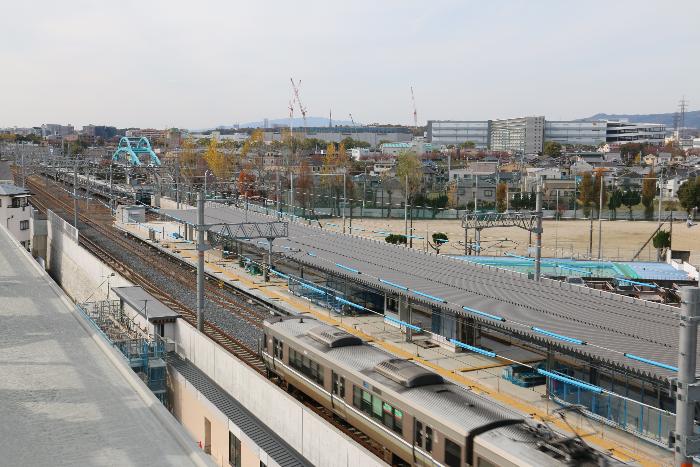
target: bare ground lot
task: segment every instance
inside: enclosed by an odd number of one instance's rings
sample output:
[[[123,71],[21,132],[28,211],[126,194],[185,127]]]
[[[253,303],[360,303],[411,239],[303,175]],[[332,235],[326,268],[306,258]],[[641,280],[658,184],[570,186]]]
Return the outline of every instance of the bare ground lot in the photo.
[[[602,225],[602,259],[613,260],[630,260],[657,228],[657,221],[628,221],[624,220],[608,221],[603,220]],[[590,222],[586,220],[545,220],[543,224],[543,257],[574,257],[588,259],[590,228]],[[413,224],[413,234],[422,237],[413,239],[413,248],[426,249],[425,237],[429,237],[435,232],[445,232],[450,240],[439,252],[449,254],[464,254],[464,231],[459,220],[415,220]],[[483,230],[481,235],[482,255],[500,256],[507,252],[518,254],[526,254],[530,235],[526,230],[514,228],[495,228]],[[691,250],[691,264],[700,265],[700,225],[688,228],[684,222],[676,221],[673,226],[672,247],[676,250]],[[404,221],[399,219],[353,219],[352,226],[355,234],[383,241],[385,235],[372,232],[377,231],[404,234]],[[593,235],[592,256],[595,260],[598,256],[598,220],[593,222]],[[656,260],[656,251],[650,243],[637,258],[641,260]],[[332,221],[338,227],[326,225],[329,221],[322,221],[324,228],[331,230],[342,230],[342,221],[337,219]],[[473,241],[474,230],[468,232]],[[346,227],[349,227],[349,219],[346,219]],[[664,230],[668,230],[669,226],[665,224]]]

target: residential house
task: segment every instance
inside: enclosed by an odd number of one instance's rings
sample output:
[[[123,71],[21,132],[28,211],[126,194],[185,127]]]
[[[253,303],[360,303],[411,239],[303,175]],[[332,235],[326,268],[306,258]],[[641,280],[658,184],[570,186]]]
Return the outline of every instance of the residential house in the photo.
[[[3,221],[4,225],[17,240],[26,248],[30,249],[30,220],[32,208],[28,202],[31,195],[27,189],[9,184],[0,184],[0,221]]]

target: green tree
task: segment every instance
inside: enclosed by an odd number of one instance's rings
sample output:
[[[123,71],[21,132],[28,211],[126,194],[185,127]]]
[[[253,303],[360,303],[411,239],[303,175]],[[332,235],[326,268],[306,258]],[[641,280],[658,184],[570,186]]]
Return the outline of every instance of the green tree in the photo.
[[[665,254],[666,250],[671,247],[671,235],[669,231],[659,230],[653,238],[653,245],[657,250],[657,259],[661,260]]]
[[[616,219],[616,211],[622,204],[623,192],[619,189],[615,189],[611,194],[609,198],[607,203],[608,209],[612,211],[612,215],[613,219]]]
[[[636,191],[632,190],[628,188],[622,195],[622,202],[629,210],[629,219],[632,220],[632,208],[640,203],[641,199],[640,194]]]
[[[653,216],[654,210],[654,200],[656,196],[656,179],[650,178],[644,178],[642,184],[641,201],[645,209],[645,218],[650,220]]]
[[[523,206],[522,199],[522,194],[518,191],[513,197],[510,204],[512,209],[519,211],[521,210]]]
[[[700,206],[700,176],[693,179],[689,179],[680,186],[678,193],[679,202],[684,209],[689,213],[694,212],[692,211]]]
[[[474,149],[475,147],[475,143],[472,141],[465,141],[459,145],[461,149]]]
[[[506,195],[507,197],[507,184],[504,182],[500,182],[497,187],[496,192],[496,208],[498,212],[505,212],[507,205]]]
[[[562,146],[559,142],[553,141],[546,141],[544,145],[543,155],[551,157],[559,157],[562,152]]]
[[[397,234],[389,234],[385,239],[386,243],[397,244],[401,244],[405,245],[407,242],[407,238],[405,235]]]
[[[442,232],[436,232],[432,234],[432,243],[430,246],[435,250],[437,254],[439,254],[441,246],[448,242],[448,237],[446,233]]]
[[[367,148],[371,147],[371,144],[367,142],[359,140],[354,139],[351,137],[347,137],[341,140],[341,144],[343,144],[346,149],[359,148]]]
[[[591,206],[593,202],[595,193],[593,180],[591,172],[585,172],[582,177],[578,190],[579,190],[579,196],[578,200],[580,204],[583,208],[584,214],[587,218],[590,214],[591,210]]]

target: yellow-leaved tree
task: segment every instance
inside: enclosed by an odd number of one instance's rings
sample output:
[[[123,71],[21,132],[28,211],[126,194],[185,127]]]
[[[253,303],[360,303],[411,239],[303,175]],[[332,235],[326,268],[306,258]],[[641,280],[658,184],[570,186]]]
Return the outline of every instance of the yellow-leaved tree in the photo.
[[[229,181],[231,177],[232,159],[220,151],[218,147],[218,143],[216,139],[212,138],[204,156],[206,162],[213,175],[218,179],[222,181]]]

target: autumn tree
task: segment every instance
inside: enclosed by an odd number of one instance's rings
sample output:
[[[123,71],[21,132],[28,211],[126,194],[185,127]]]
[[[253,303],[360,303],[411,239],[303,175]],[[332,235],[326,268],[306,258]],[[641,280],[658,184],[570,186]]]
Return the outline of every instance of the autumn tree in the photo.
[[[212,138],[204,156],[206,162],[213,175],[220,180],[229,180],[231,173],[230,161],[228,157],[219,150],[216,138]]]
[[[498,212],[504,212],[507,207],[507,184],[504,182],[500,182],[497,187],[496,192],[496,208]]]
[[[256,180],[254,174],[245,166],[241,168],[238,179],[238,191],[240,195],[249,198],[255,195],[255,184]]]
[[[405,151],[398,154],[396,169],[396,175],[400,184],[401,184],[403,191],[408,194],[409,202],[416,193],[420,190],[422,178],[422,165],[416,153],[409,151]]]
[[[310,166],[308,160],[303,160],[301,164],[298,176],[294,179],[295,198],[298,204],[296,205],[301,205],[302,209],[302,217],[306,217],[306,211],[309,207],[310,201],[312,200],[313,178]]]
[[[561,143],[554,141],[546,141],[544,145],[543,152],[544,155],[550,157],[559,157],[562,152],[562,147]]]
[[[586,217],[590,215],[592,202],[593,203],[595,191],[593,178],[591,172],[585,172],[582,177],[581,181],[579,185],[579,195],[578,200],[584,211],[584,214]]]
[[[179,168],[180,174],[189,185],[200,184],[203,180],[203,176],[206,170],[206,164],[199,151],[197,150],[196,143],[190,136],[183,142],[182,149],[179,155]]]
[[[641,201],[645,209],[644,211],[646,219],[650,219],[653,217],[654,209],[654,200],[656,196],[656,179],[648,177],[643,179],[642,184]]]

